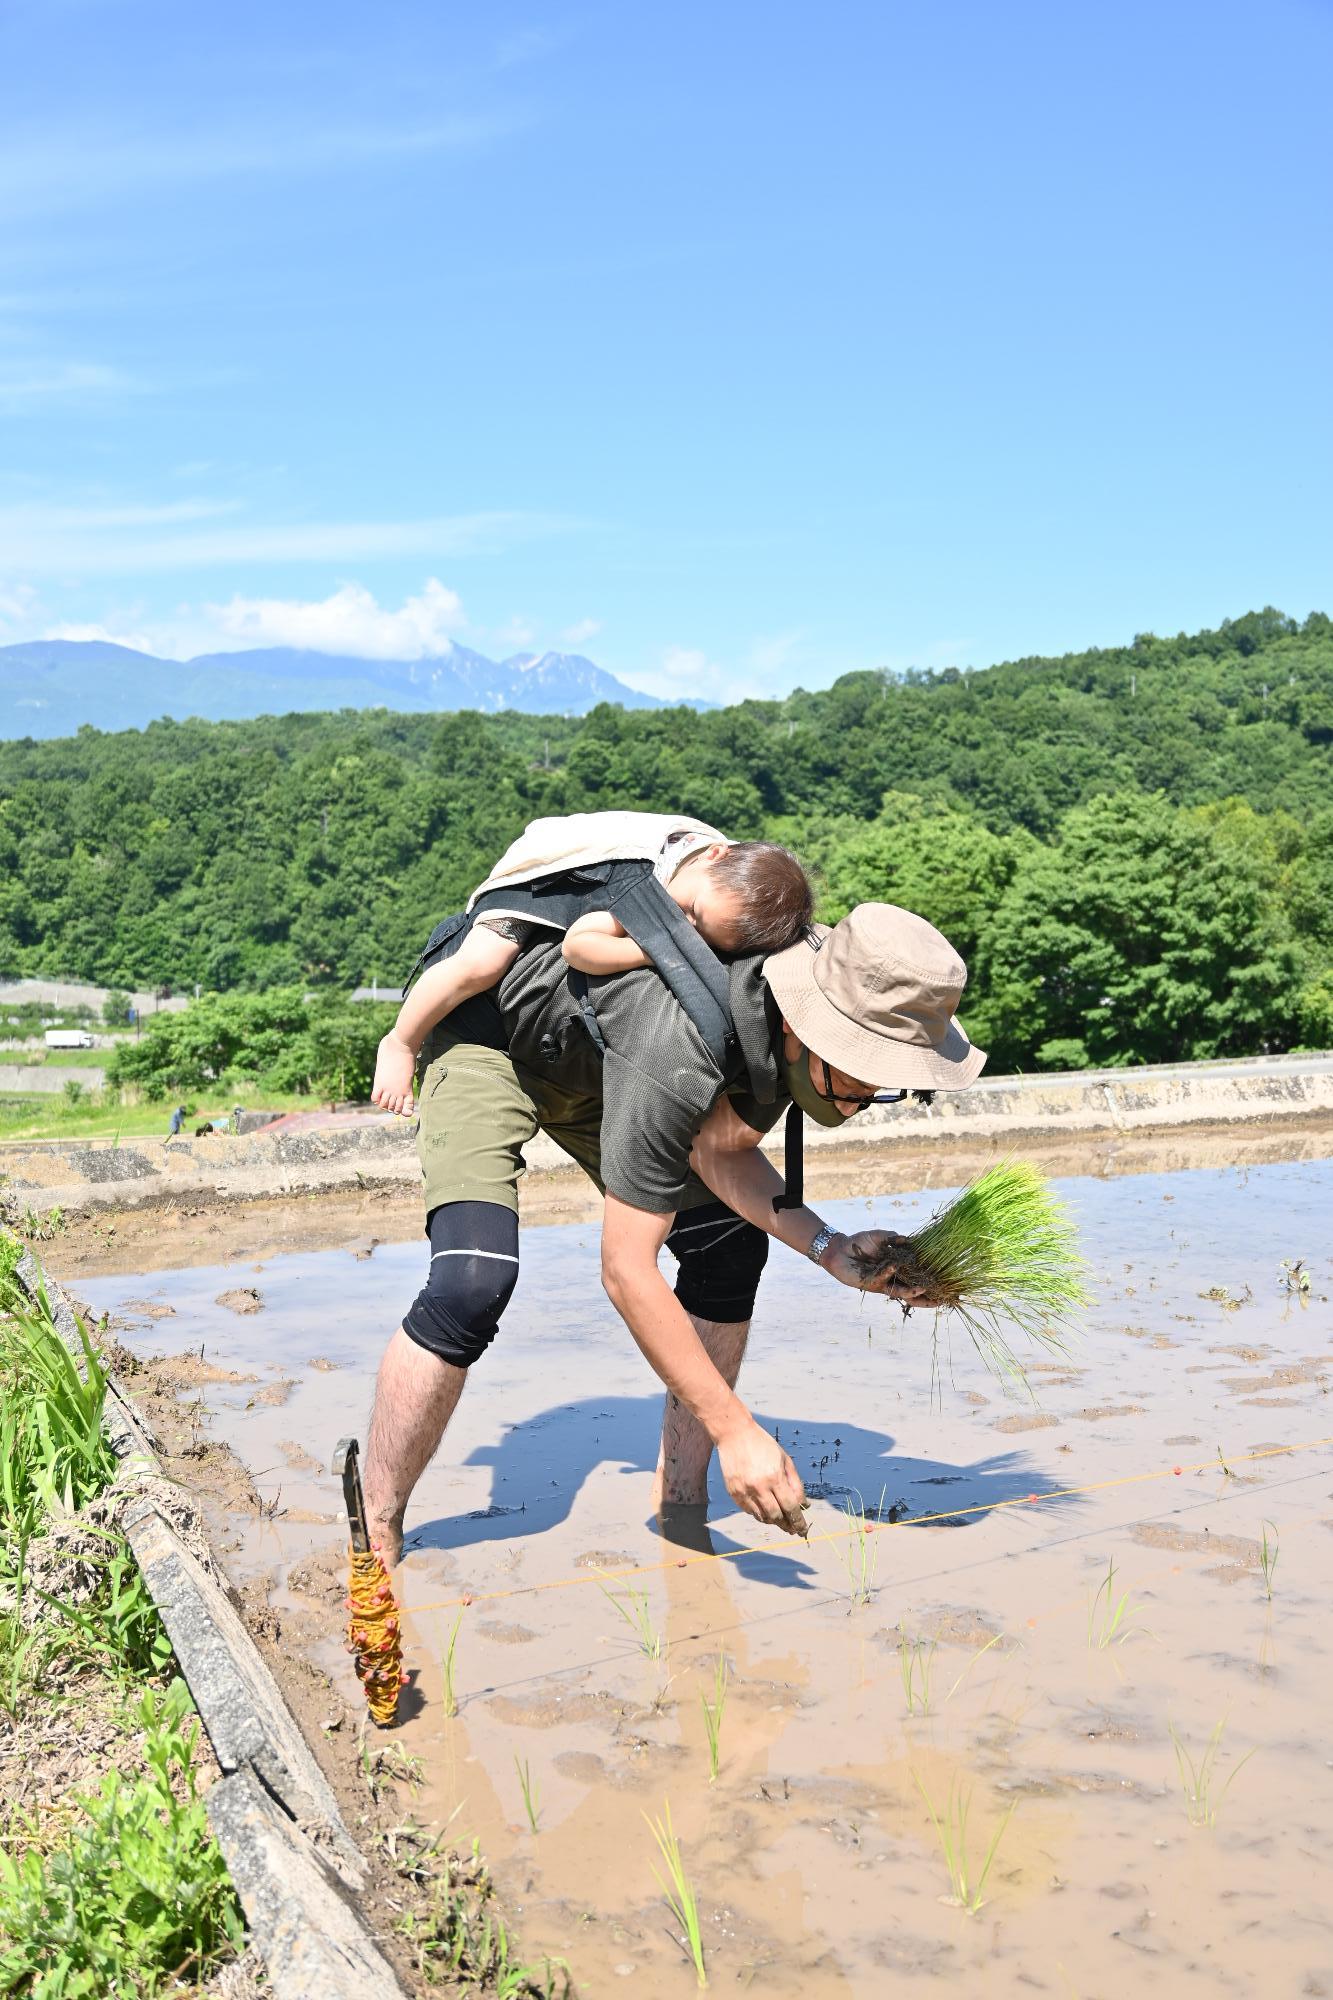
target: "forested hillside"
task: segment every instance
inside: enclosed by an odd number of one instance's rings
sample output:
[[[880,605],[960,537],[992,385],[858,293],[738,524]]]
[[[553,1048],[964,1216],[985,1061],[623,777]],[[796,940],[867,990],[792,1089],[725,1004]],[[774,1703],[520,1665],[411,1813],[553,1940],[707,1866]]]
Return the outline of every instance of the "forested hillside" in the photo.
[[[0,745],[0,974],[37,970],[122,984],[241,989],[401,978],[433,920],[459,903],[499,850],[536,813],[619,806],[685,809],[739,836],[775,831],[820,868],[826,915],[873,896],[916,906],[956,940],[973,969],[967,1024],[1001,1067],[1173,1059],[1333,1041],[1333,621],[1317,613],[1300,625],[1269,609],[1204,633],[971,672],[848,675],[827,692],[703,713],[596,708],[586,719],[339,712],[217,724],[160,722],[141,732]]]

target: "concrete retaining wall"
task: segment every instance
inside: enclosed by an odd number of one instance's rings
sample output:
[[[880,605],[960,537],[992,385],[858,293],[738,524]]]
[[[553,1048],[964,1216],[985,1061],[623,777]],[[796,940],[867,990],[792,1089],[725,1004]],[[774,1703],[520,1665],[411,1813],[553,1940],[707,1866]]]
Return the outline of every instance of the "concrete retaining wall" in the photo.
[[[88,1092],[100,1089],[105,1081],[105,1070],[94,1067],[0,1064],[0,1095],[7,1092],[55,1094],[62,1091],[67,1080],[78,1083]]]

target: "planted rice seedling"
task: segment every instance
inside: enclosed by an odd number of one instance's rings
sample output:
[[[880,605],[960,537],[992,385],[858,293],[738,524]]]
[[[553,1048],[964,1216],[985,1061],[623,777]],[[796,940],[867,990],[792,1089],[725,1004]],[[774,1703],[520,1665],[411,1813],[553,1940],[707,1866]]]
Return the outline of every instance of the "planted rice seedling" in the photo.
[[[857,1494],[855,1505],[850,1497],[845,1500],[843,1509],[848,1525],[848,1534],[843,1548],[849,1580],[851,1607],[855,1608],[869,1602],[873,1592],[879,1547],[872,1539],[873,1531],[883,1507],[886,1487],[881,1492],[874,1525],[868,1522],[863,1500]]]
[[[613,1592],[604,1580],[599,1580],[599,1589],[633,1633],[640,1648],[648,1659],[655,1660],[662,1658],[664,1648],[661,1636],[653,1625],[647,1591],[627,1584],[622,1594]]]
[[[975,1916],[983,1906],[983,1891],[1002,1837],[1016,1808],[1012,1803],[996,1825],[979,1871],[974,1875],[968,1853],[967,1824],[971,1800],[971,1787],[965,1788],[956,1778],[951,1782],[949,1796],[942,1814],[936,1807],[921,1779],[914,1773],[914,1779],[926,1805],[936,1832],[949,1874],[951,1893],[945,1900]]]
[[[459,1708],[455,1679],[455,1658],[457,1641],[463,1615],[462,1610],[456,1616],[443,1657],[442,1670],[444,1712],[447,1719],[457,1715]]]
[[[1260,1558],[1267,1598],[1271,1602],[1273,1591],[1273,1577],[1279,1557],[1279,1538],[1275,1525],[1266,1520],[1263,1524],[1263,1536]]]
[[[714,1674],[714,1697],[711,1705],[706,1694],[701,1693],[701,1703],[703,1710],[709,1750],[710,1783],[714,1783],[718,1777],[720,1732],[727,1691],[728,1672],[725,1654],[719,1651]]]
[[[1117,1598],[1114,1589],[1115,1569],[1114,1560],[1109,1560],[1107,1573],[1090,1599],[1087,1626],[1087,1641],[1089,1649],[1104,1650],[1124,1643],[1135,1633],[1138,1610],[1132,1606],[1128,1589]]]
[[[985,1171],[912,1237],[889,1236],[879,1251],[857,1256],[859,1273],[866,1284],[885,1276],[924,1295],[924,1302],[953,1315],[971,1339],[986,1366],[1002,1380],[1027,1388],[1025,1374],[1012,1342],[1019,1335],[1050,1351],[1062,1352],[1074,1318],[1087,1304],[1083,1266],[1073,1225],[1041,1174],[1025,1162],[1008,1161]]]
[[[898,1651],[901,1678],[909,1716],[930,1713],[932,1665],[938,1643],[933,1640],[928,1642],[920,1637],[910,1641],[900,1624]]]
[[[654,1866],[654,1872],[667,1904],[682,1932],[680,1942],[693,1963],[700,1989],[708,1985],[696,1897],[686,1873],[679,1842],[672,1825],[669,1801],[665,1800],[661,1820],[644,1815],[660,1851],[667,1871],[666,1877]]]
[[[525,1759],[521,1761],[515,1752],[514,1763],[519,1779],[526,1816],[531,1830],[534,1835],[539,1831],[540,1796],[536,1786],[531,1777],[528,1761]]]
[[[1188,1818],[1191,1825],[1212,1827],[1231,1784],[1254,1752],[1253,1748],[1246,1752],[1233,1767],[1220,1787],[1216,1783],[1218,1753],[1227,1721],[1224,1717],[1216,1724],[1202,1753],[1197,1760],[1186,1747],[1172,1724],[1168,1725],[1174,1749]]]

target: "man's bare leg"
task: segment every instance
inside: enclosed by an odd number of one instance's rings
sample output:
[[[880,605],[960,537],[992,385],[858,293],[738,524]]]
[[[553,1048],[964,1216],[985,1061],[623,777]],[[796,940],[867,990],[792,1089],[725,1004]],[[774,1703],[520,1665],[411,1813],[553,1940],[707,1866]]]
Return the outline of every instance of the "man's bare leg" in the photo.
[[[400,1327],[393,1335],[380,1365],[363,1474],[369,1536],[390,1568],[401,1559],[404,1511],[416,1484],[438,1448],[467,1378],[467,1371],[437,1357],[413,1342]]]
[[[705,1430],[677,1398],[668,1393],[664,1410],[662,1440],[653,1488],[654,1510],[667,1506],[701,1506],[706,1503],[708,1470],[714,1447]],[[712,1361],[730,1387],[735,1386],[745,1352],[750,1322],[715,1322],[691,1315],[692,1323]]]

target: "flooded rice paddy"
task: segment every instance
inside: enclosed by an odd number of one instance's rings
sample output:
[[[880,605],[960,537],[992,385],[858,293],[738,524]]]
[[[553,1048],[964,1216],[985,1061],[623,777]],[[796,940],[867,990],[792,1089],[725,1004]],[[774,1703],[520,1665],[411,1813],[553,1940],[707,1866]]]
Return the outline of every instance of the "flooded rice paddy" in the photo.
[[[1165,1997],[1333,1994],[1327,1858],[1333,1841],[1333,1737],[1327,1663],[1333,1602],[1333,1161],[1058,1183],[1079,1217],[1096,1296],[1078,1351],[1032,1371],[1036,1405],[1006,1400],[965,1345],[932,1372],[930,1319],[841,1289],[781,1248],[770,1257],[741,1392],[792,1453],[815,1499],[808,1546],[737,1515],[715,1473],[708,1521],[678,1521],[666,1543],[647,1513],[661,1395],[599,1288],[594,1227],[527,1229],[515,1303],[413,1505],[400,1583],[413,1681],[394,1740],[421,1765],[415,1815],[483,1844],[527,1956],[563,1956],[585,1994],[686,1995],[695,1981],[653,1871],[661,1862],[645,1817],[669,1810],[696,1896],[711,1985],[768,1995],[937,1995],[944,1990],[1107,2000],[1130,1989]],[[205,1386],[212,1430],[244,1459],[274,1516],[245,1528],[245,1568],[275,1572],[342,1543],[329,1457],[339,1434],[363,1431],[377,1356],[425,1267],[419,1245],[362,1247],[80,1284],[140,1351],[202,1349],[223,1379]],[[822,1204],[839,1225],[913,1227],[939,1202],[939,1193]],[[707,1716],[722,1672],[726,1689],[712,1781]],[[443,1662],[454,1628],[458,1714],[445,1716]],[[349,1664],[331,1642],[325,1660],[354,1691]],[[843,1509],[880,1520],[863,1540]]]

